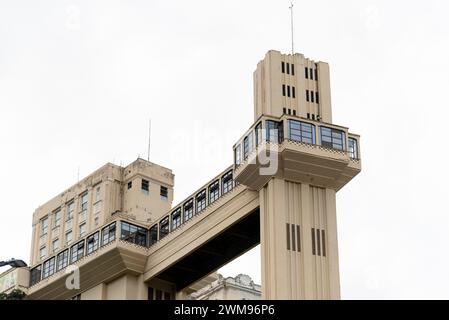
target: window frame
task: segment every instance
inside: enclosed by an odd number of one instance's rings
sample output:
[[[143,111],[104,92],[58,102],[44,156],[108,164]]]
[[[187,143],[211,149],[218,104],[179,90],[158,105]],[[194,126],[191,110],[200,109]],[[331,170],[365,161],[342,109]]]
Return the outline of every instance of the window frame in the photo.
[[[206,189],[203,189],[196,194],[195,201],[195,209],[197,214],[199,213],[205,209],[207,205],[206,194]]]

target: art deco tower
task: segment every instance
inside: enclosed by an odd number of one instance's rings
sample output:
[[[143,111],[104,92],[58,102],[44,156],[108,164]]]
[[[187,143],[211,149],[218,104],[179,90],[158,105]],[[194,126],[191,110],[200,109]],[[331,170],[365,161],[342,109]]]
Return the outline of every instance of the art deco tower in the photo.
[[[235,146],[235,176],[237,182],[259,192],[261,233],[262,285],[263,297],[267,299],[340,299],[340,293],[336,208],[336,192],[361,171],[359,144],[359,136],[349,133],[347,128],[332,124],[332,117],[329,72],[328,64],[307,59],[302,54],[286,55],[270,50],[254,71],[254,125]],[[259,157],[267,152],[260,147],[265,140],[277,149],[270,154],[275,155],[277,171],[268,174],[262,173],[261,169],[264,165]]]

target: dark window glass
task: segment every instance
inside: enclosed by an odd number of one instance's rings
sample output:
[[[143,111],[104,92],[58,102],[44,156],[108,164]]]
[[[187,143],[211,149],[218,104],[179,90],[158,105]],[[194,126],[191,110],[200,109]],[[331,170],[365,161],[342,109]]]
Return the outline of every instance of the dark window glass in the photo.
[[[308,103],[310,99],[309,96],[309,90],[306,90],[306,100]]]
[[[219,180],[215,180],[209,187],[209,204],[211,204],[216,201],[219,197]]]
[[[283,83],[282,88],[282,95],[285,96],[286,96],[286,87]]]
[[[236,165],[240,165],[241,163],[241,146],[240,144],[236,146],[235,151],[235,163]]]
[[[251,131],[249,135],[244,138],[244,144],[243,142],[244,148],[244,160],[246,160],[251,152],[252,152],[254,147],[254,143],[253,138],[254,140],[253,134]]]
[[[289,120],[289,139],[310,144],[315,144],[315,126],[311,124],[308,123],[295,120]]]
[[[314,101],[314,92],[312,91],[310,91],[310,96],[312,104]]]
[[[161,186],[160,189],[160,196],[162,200],[167,200],[168,198],[168,188],[164,186]]]
[[[308,79],[308,69],[309,68],[305,67],[305,78]]]
[[[115,240],[116,229],[116,225],[115,222],[111,224],[102,229],[102,246],[103,246]]]
[[[164,238],[165,236],[169,234],[170,230],[169,225],[169,217],[167,216],[161,220],[159,224],[160,226],[160,239]]]
[[[149,245],[151,245],[157,242],[158,238],[158,226],[157,224],[153,226],[152,226],[149,231]]]
[[[84,240],[80,242],[71,247],[71,263],[73,263],[81,259],[84,255]]]
[[[317,82],[318,78],[318,72],[316,68],[315,70],[315,79]]]
[[[320,257],[321,255],[321,243],[320,230],[318,229],[316,229],[317,243],[317,253]]]
[[[31,286],[41,281],[41,276],[42,266],[40,265],[31,270],[30,275],[30,286]]]
[[[289,66],[291,65],[288,63],[286,63],[286,73],[289,74],[290,72],[289,73],[290,69]]]
[[[319,93],[317,92],[315,92],[316,100],[315,98],[317,104],[318,102],[319,104]]]
[[[285,63],[283,62],[281,62],[281,72],[284,73],[285,73]]]
[[[353,138],[348,138],[348,151],[350,158],[354,159],[358,159],[358,153],[357,144],[357,140]]]
[[[67,249],[62,252],[58,254],[57,259],[57,271],[59,271],[67,267],[69,260],[69,249]]]
[[[311,67],[309,70],[310,79],[313,80],[313,70]]]
[[[149,192],[149,182],[148,180],[142,179],[141,184],[141,190],[147,193]]]
[[[130,189],[132,188],[132,181],[129,181],[127,185],[127,188]]]
[[[233,172],[231,171],[227,172],[222,178],[222,194],[224,194],[232,190],[233,188]]]
[[[181,224],[181,208],[177,208],[172,214],[171,221],[172,219],[172,230],[174,230],[180,226]]]
[[[322,230],[322,252],[323,256],[326,256],[326,252],[325,237],[325,232],[326,231]]]
[[[286,230],[287,246],[287,250],[290,250],[290,225],[288,222],[286,225]]]
[[[154,300],[154,289],[152,287],[148,287],[148,300]]]
[[[292,87],[292,98],[295,98],[295,87]]]
[[[86,241],[87,243],[87,254],[89,254],[97,250],[99,246],[99,232],[97,232],[87,237]]]
[[[44,279],[54,274],[55,268],[55,259],[54,257],[44,262],[43,267],[42,278]]]
[[[191,199],[185,203],[184,206],[184,221],[186,221],[193,217],[194,212],[193,207],[193,199]]]
[[[260,122],[256,125],[255,130],[255,136],[256,140],[255,144],[256,148],[262,141],[262,123]],[[284,109],[284,114],[285,112],[285,107]]]
[[[156,290],[156,296],[155,300],[162,300],[162,291],[160,290]]]
[[[268,142],[279,143],[283,140],[283,125],[281,120],[281,122],[277,122],[272,120],[267,120],[266,123],[266,139]]]
[[[147,229],[142,227],[131,224],[127,222],[122,221],[120,225],[121,225],[121,239],[128,242],[133,243],[140,246],[146,246],[147,244]]]
[[[294,75],[295,74],[294,69],[294,64],[291,64],[291,74]]]
[[[290,97],[291,96],[290,93],[290,86],[287,86],[287,96]]]
[[[345,140],[344,136],[344,132],[339,130],[325,127],[320,127],[320,131],[321,145],[326,147],[335,149],[340,150],[344,150],[345,146],[344,141]]]
[[[202,190],[196,197],[196,212],[198,213],[205,209],[206,205],[206,190]]]
[[[297,249],[299,253],[301,250],[300,232],[300,226],[298,225],[296,226],[297,230]]]
[[[315,230],[313,227],[312,230],[311,234],[312,240],[312,254],[315,255],[316,253],[315,238]]]

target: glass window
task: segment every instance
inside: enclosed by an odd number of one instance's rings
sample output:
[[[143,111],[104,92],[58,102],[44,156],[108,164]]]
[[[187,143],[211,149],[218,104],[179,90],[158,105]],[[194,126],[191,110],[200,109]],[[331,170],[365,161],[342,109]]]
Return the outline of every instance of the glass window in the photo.
[[[308,79],[308,69],[309,68],[305,67],[305,78]]]
[[[116,230],[116,226],[115,222],[111,224],[102,229],[102,246],[103,246],[115,240]]]
[[[58,210],[54,212],[53,220],[53,224],[55,228],[56,227],[60,226],[61,220],[61,211],[59,208]]]
[[[71,202],[67,205],[67,220],[69,220],[73,218],[73,216],[75,209],[75,204],[73,201]]]
[[[198,213],[205,209],[206,205],[206,192],[207,191],[203,190],[197,194],[196,199],[196,213]]]
[[[293,120],[289,120],[289,139],[310,144],[315,144],[315,126],[311,124],[304,122]]]
[[[191,199],[185,203],[184,206],[184,221],[186,221],[193,217],[194,212],[193,207],[193,199]]]
[[[99,201],[95,203],[93,207],[93,210],[94,214],[99,214],[101,212],[102,202],[103,201]]]
[[[153,226],[152,226],[149,231],[149,245],[151,245],[157,242],[158,238],[158,226],[157,224]]]
[[[291,64],[291,75],[295,75],[294,64]]]
[[[73,236],[72,235],[72,231],[68,231],[65,236],[65,240],[66,244],[70,244],[72,240]]]
[[[40,247],[39,254],[39,258],[41,262],[45,257],[46,255],[46,247],[42,247],[41,249]]]
[[[244,144],[243,142],[244,148],[244,160],[246,160],[251,152],[253,151],[254,143],[253,138],[253,134],[251,131],[251,133],[247,135],[244,139]]]
[[[129,181],[127,185],[127,188],[130,189],[132,188],[132,181]]]
[[[348,151],[350,158],[354,159],[358,159],[358,155],[357,140],[353,138],[348,138]]]
[[[168,197],[168,188],[164,186],[161,186],[160,189],[160,194],[161,200],[166,201],[167,201]]]
[[[141,191],[146,194],[149,194],[149,181],[144,179],[142,179],[141,184]]]
[[[52,246],[52,252],[55,252],[59,250],[59,239],[55,239],[54,241],[53,239]]]
[[[343,131],[331,128],[324,127],[320,127],[320,131],[321,145],[325,147],[341,150],[345,150],[344,139],[345,141],[344,133]]]
[[[282,60],[281,65],[281,72],[284,73],[285,73],[285,64]]]
[[[209,187],[209,204],[210,204],[216,201],[219,197],[219,180],[215,180]]]
[[[79,236],[81,237],[85,235],[86,231],[86,223],[83,223],[79,225]]]
[[[42,268],[41,270],[42,266],[40,265],[31,270],[30,275],[30,286],[31,286],[39,282],[40,282],[41,278],[41,274]]]
[[[172,214],[171,221],[172,219],[172,230],[174,230],[180,226],[181,224],[181,208],[177,208]]]
[[[147,242],[147,229],[136,225],[131,224],[127,222],[122,221],[121,224],[121,239],[138,245],[141,246],[145,246],[146,248]]]
[[[235,151],[235,163],[236,165],[240,165],[242,161],[241,154],[241,146],[240,144],[236,146]]]
[[[86,194],[81,195],[80,200],[80,210],[81,212],[87,210],[88,202],[88,193],[84,193]]]
[[[47,234],[48,228],[48,217],[45,217],[41,219],[40,224],[40,233],[42,237],[44,235]]]
[[[69,249],[67,249],[58,254],[57,259],[57,271],[64,269],[66,267],[67,267],[69,259]]]
[[[255,142],[256,147],[261,143],[263,138],[262,137],[262,123],[260,122],[256,125],[255,129],[255,133],[256,143]]]
[[[55,259],[54,257],[44,262],[43,266],[43,270],[42,277],[44,279],[54,274],[55,268]]]
[[[270,120],[266,120],[266,138],[267,142],[280,143],[283,139],[283,127],[282,122],[278,122]]]
[[[77,261],[83,257],[84,255],[84,240],[76,244],[71,247],[71,263],[73,263]]]
[[[99,246],[99,232],[97,232],[87,237],[86,241],[87,243],[87,254],[89,254],[97,250]]]
[[[168,235],[170,230],[169,227],[169,217],[167,216],[161,220],[160,223],[160,239],[161,239],[167,235]]]
[[[222,178],[222,194],[224,194],[232,190],[233,188],[233,173],[232,171],[228,171]]]

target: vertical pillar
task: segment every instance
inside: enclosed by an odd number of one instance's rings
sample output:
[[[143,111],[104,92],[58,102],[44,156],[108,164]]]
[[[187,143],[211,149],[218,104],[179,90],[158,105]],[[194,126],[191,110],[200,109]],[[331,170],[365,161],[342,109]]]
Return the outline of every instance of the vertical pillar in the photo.
[[[303,184],[286,181],[280,178],[273,178],[259,191],[260,199],[261,242],[262,292],[262,299],[339,299],[340,297],[335,198],[335,191]]]

